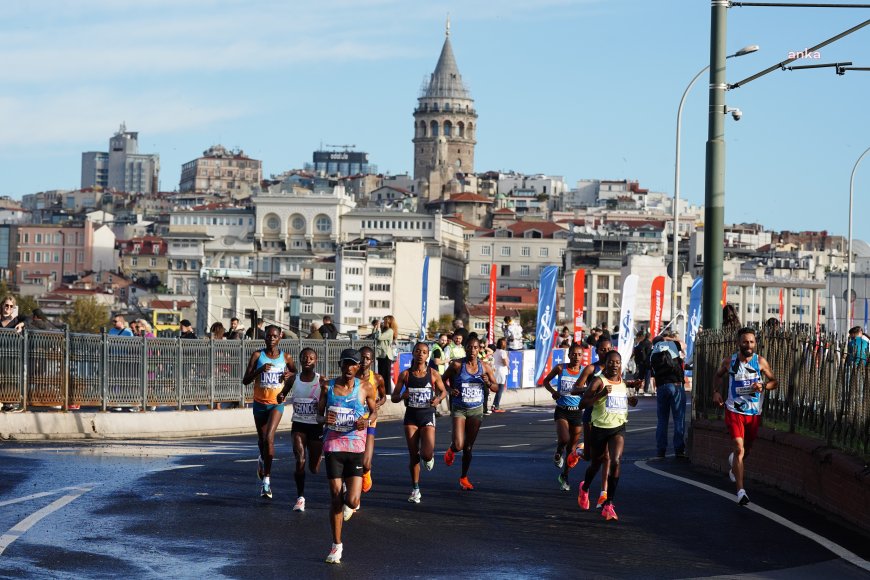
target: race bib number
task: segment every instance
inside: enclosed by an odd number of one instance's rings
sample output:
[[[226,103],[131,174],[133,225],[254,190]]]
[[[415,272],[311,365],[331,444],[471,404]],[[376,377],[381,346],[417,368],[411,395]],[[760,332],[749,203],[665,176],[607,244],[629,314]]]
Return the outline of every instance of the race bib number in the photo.
[[[427,408],[431,406],[432,395],[433,391],[427,387],[420,388],[408,388],[408,406],[414,408]]]
[[[316,423],[316,417],[317,403],[315,399],[308,398],[310,399],[294,399],[293,404],[293,421],[304,423],[312,424]]]
[[[608,413],[627,413],[628,405],[626,396],[622,395],[615,396],[609,395],[606,400],[605,408]]]
[[[266,389],[283,388],[283,368],[276,371],[274,367],[266,372],[261,373],[260,383],[260,387]]]
[[[565,396],[569,396],[576,383],[577,377],[561,377],[559,388],[559,394]]]
[[[331,406],[327,410],[335,414],[335,423],[329,428],[337,432],[349,432],[356,429],[356,422],[357,418],[353,409],[336,406]]]
[[[757,393],[754,386],[755,380],[747,380],[742,382],[742,384],[735,384],[734,390],[737,396],[748,396],[750,397],[756,395]]]
[[[469,404],[482,403],[483,399],[483,389],[481,384],[477,383],[463,383],[460,390],[462,399],[465,404]]]

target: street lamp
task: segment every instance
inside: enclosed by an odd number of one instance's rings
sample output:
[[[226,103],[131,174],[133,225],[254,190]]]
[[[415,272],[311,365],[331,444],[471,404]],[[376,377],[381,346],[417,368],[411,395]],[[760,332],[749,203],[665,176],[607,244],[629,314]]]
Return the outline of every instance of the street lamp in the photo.
[[[863,158],[870,150],[869,146],[859,157],[854,166],[850,178],[849,201],[848,236],[847,255],[847,281],[846,304],[847,311],[846,318],[847,322],[847,327],[851,327],[852,317],[852,240],[854,178],[858,167]]]
[[[680,163],[681,141],[681,117],[684,104],[687,95],[698,79],[711,67],[708,65],[698,72],[692,79],[686,88],[681,98],[677,113],[674,194],[673,217],[672,280],[671,307],[671,325],[675,324],[677,308],[676,307],[679,283],[678,258],[679,226],[678,227],[680,190]],[[726,56],[726,58],[740,57],[760,50],[758,45],[748,45],[731,55]],[[739,116],[733,115],[736,121]]]

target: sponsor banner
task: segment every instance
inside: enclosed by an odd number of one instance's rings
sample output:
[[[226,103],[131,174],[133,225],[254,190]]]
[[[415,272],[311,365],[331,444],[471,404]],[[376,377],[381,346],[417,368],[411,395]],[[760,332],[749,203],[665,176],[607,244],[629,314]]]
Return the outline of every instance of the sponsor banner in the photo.
[[[489,329],[487,335],[487,345],[495,344],[495,329],[496,307],[497,300],[496,297],[497,288],[496,279],[496,268],[492,265],[490,269],[489,292]]]
[[[584,326],[585,290],[585,269],[579,269],[575,272],[573,284],[573,310],[574,332],[574,342],[578,343],[582,342]]]
[[[651,337],[656,337],[659,333],[661,329],[665,281],[665,276],[658,276],[652,281],[650,301],[651,308],[650,317],[650,327],[649,332]]]
[[[690,293],[690,302],[688,316],[688,321],[686,331],[686,359],[691,360],[693,352],[695,338],[700,327],[701,321],[701,312],[703,285],[703,277],[698,277],[693,282]]]
[[[422,278],[422,290],[421,313],[419,340],[426,340],[427,318],[428,286],[429,257],[428,254],[424,260]]]
[[[517,389],[522,387],[524,351],[508,351],[509,369],[506,386],[509,389]]]
[[[549,361],[555,338],[556,312],[556,293],[558,266],[547,266],[542,270],[539,287],[539,300],[536,324],[535,359],[534,368],[534,383],[542,379]]]
[[[783,289],[779,289],[779,321],[781,325],[783,321],[784,308],[783,293]]]
[[[622,291],[621,307],[619,331],[618,350],[622,359],[622,369],[624,373],[630,359],[634,343],[634,338],[635,330],[634,326],[636,297],[637,297],[638,276],[634,274],[630,274],[625,279]]]
[[[568,358],[568,353],[567,349],[557,348],[553,350],[550,369],[554,368],[555,366],[565,364]]]
[[[536,350],[525,350],[521,351],[523,356],[521,369],[522,373],[522,377],[521,388],[532,388],[536,387],[535,373],[536,355]]]

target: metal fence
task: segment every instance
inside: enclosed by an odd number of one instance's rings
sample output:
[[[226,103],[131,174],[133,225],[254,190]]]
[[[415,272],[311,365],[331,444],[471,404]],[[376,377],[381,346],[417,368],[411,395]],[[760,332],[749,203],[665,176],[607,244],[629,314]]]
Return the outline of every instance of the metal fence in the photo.
[[[262,341],[127,337],[42,331],[26,331],[22,334],[0,331],[0,403],[15,404],[26,407],[44,407],[97,406],[104,410],[116,407],[177,407],[251,402],[253,385],[242,386],[242,379],[252,353],[264,347]],[[313,348],[318,354],[318,372],[332,378],[339,373],[339,354],[346,348],[374,347],[374,340],[281,340],[278,349],[291,353],[295,361],[303,348]]]
[[[789,432],[798,432],[823,439],[829,446],[837,446],[864,454],[870,453],[870,401],[867,397],[867,387],[870,383],[870,366],[864,362],[847,359],[847,338],[835,335],[816,335],[790,330],[759,330],[757,336],[757,352],[767,360],[779,382],[779,388],[765,394],[763,416],[773,422],[786,425]],[[730,357],[737,349],[735,330],[702,331],[697,337],[694,351],[693,416],[705,418],[722,416],[723,411],[712,404],[712,390],[716,372],[725,357]]]

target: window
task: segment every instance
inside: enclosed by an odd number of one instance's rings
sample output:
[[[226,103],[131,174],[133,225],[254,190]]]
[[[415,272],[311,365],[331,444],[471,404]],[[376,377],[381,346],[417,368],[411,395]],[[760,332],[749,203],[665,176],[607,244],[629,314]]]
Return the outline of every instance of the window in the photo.
[[[304,297],[311,297],[314,295],[313,286],[307,285],[303,285],[301,288],[301,295]]]
[[[134,257],[131,260],[131,267],[137,267],[138,265],[138,258]]]
[[[760,313],[760,305],[758,304],[747,304],[747,313],[752,314],[756,314]]]
[[[292,229],[296,231],[302,231],[305,227],[305,219],[301,216],[296,216],[291,220],[291,225]]]
[[[35,252],[34,255],[34,262],[39,263],[42,261],[42,253],[40,252]]]
[[[334,304],[332,303],[327,303],[325,306],[325,314],[330,315],[334,314]]]
[[[566,248],[559,248],[559,257],[564,257],[566,250]]]
[[[326,273],[326,280],[330,281],[334,281],[335,279],[335,271],[333,270],[327,270]]]
[[[769,305],[767,309],[767,314],[779,314],[779,306],[777,305]]]
[[[596,287],[599,289],[609,289],[610,286],[609,281],[610,283],[609,277],[603,276],[599,276],[597,279],[597,283]]]
[[[267,229],[272,230],[278,230],[280,226],[280,220],[277,216],[271,215],[266,219],[266,225]]]
[[[491,246],[487,245],[485,245],[480,247],[480,255],[485,256],[490,256],[491,254]]]
[[[550,250],[546,247],[541,247],[543,248],[539,248],[539,257],[545,258],[548,257],[548,250]]]
[[[346,267],[345,270],[345,274],[350,275],[362,276],[362,268],[360,267]]]
[[[505,277],[511,276],[510,275],[510,265],[502,265],[500,269],[500,276]]]
[[[530,274],[530,270],[529,265],[521,265],[520,268],[520,273],[519,275],[523,277],[528,277]]]
[[[391,292],[391,284],[385,283],[371,283],[369,289],[370,291],[375,292]]]
[[[37,245],[42,243],[42,234],[37,233],[36,235],[35,233],[35,244],[37,244]]]
[[[373,277],[392,277],[392,268],[378,267],[374,267],[369,269],[369,275]]]
[[[488,276],[490,273],[490,264],[481,264],[480,269],[480,274]]]
[[[596,305],[600,307],[605,307],[609,306],[609,294],[605,293],[596,293]]]
[[[530,257],[531,253],[531,251],[530,247],[524,246],[521,249],[521,256],[524,257]]]
[[[150,261],[150,266],[152,267],[156,267],[157,265],[157,259],[155,258],[151,258]]]
[[[369,300],[369,308],[373,308],[388,309],[390,308],[390,300]]]
[[[226,319],[228,319],[234,316],[234,313],[232,309],[228,308],[222,308],[222,317]]]
[[[502,246],[501,249],[501,256],[504,257],[510,257],[511,253],[511,249],[510,246]]]
[[[488,295],[489,287],[489,283],[487,282],[481,282],[479,288],[479,295],[484,296]]]
[[[302,302],[301,307],[301,312],[304,314],[311,314],[313,311],[313,307],[312,303],[308,302]]]
[[[345,291],[352,292],[361,292],[363,288],[362,284],[345,284]]]
[[[315,224],[316,230],[321,233],[329,233],[331,230],[331,221],[329,217],[324,215],[322,215],[316,218]]]

